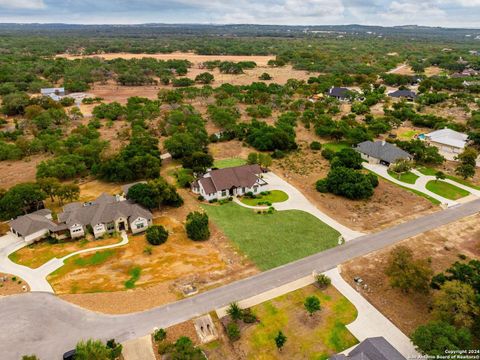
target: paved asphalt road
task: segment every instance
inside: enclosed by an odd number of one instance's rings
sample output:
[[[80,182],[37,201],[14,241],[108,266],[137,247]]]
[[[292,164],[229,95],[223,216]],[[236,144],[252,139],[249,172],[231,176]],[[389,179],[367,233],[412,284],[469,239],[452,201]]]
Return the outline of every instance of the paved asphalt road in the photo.
[[[374,234],[362,236],[342,245],[300,260],[174,303],[143,312],[125,315],[112,316],[100,314],[85,310],[63,301],[53,295],[45,293],[31,293],[5,297],[0,300],[0,360],[18,360],[23,354],[36,354],[42,360],[51,360],[60,359],[63,352],[73,348],[79,339],[93,338],[125,340],[146,335],[155,327],[166,327],[189,319],[226,305],[231,302],[250,297],[308,275],[314,270],[325,271],[355,257],[366,254],[418,234],[441,226],[480,211],[480,199],[471,202],[413,220]]]

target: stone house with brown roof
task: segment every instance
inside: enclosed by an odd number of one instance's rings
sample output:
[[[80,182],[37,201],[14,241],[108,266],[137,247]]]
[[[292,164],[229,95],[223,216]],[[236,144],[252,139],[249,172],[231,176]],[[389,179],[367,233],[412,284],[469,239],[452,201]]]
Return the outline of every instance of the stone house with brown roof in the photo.
[[[267,182],[261,178],[264,171],[258,164],[246,165],[221,169],[212,170],[206,173],[192,184],[192,190],[195,194],[199,194],[208,201],[216,199],[218,200],[235,196],[242,196],[249,192],[256,194],[266,190]]]

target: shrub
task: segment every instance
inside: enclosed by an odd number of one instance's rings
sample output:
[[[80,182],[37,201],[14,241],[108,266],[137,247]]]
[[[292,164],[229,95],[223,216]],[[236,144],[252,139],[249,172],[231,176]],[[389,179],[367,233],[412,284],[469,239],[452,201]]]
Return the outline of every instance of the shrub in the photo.
[[[230,304],[227,310],[227,314],[234,320],[241,320],[243,315],[242,309],[239,307],[238,303],[234,302]]]
[[[327,180],[325,179],[321,179],[317,181],[315,185],[317,191],[323,193],[328,193]]]
[[[199,195],[197,198],[197,200],[202,201],[206,200],[205,199],[203,195]]]
[[[316,283],[319,287],[323,289],[327,287],[331,284],[331,280],[327,275],[323,274],[317,274],[315,278]]]
[[[313,141],[310,145],[310,149],[313,150],[321,150],[321,143],[317,141]]]
[[[263,73],[259,76],[260,81],[261,80],[272,80],[272,76],[269,74],[265,72]]]
[[[188,214],[186,224],[185,226],[187,234],[189,238],[196,241],[207,240],[210,235],[209,227],[208,226],[209,222],[208,215],[205,213],[196,212],[192,212]]]
[[[276,159],[281,159],[285,157],[286,155],[284,151],[280,150],[279,151],[278,149],[273,152],[272,157]]]
[[[332,150],[327,148],[327,149],[322,150],[321,155],[327,160],[331,160],[335,156],[335,152]]]
[[[148,242],[152,245],[159,245],[165,243],[167,239],[169,234],[168,232],[163,226],[159,225],[151,225],[146,231],[146,238]]]
[[[232,322],[228,324],[226,328],[227,335],[230,341],[235,341],[239,339],[240,339],[240,331],[239,326],[234,322]]]
[[[154,340],[158,342],[158,341],[162,341],[166,339],[167,334],[165,330],[163,328],[159,328],[154,331],[153,336]]]
[[[162,341],[157,344],[158,352],[160,355],[164,355],[173,351],[174,347],[174,344],[170,342]]]
[[[245,323],[253,323],[257,321],[257,317],[253,314],[250,308],[248,308],[243,310],[242,311],[242,321]]]

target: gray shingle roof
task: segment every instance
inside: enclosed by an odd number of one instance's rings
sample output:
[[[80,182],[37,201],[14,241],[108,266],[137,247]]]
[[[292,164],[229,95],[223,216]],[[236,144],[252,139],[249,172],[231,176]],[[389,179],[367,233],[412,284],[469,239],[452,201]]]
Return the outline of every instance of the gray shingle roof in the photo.
[[[406,358],[391,345],[385,338],[381,337],[371,337],[373,338],[368,338],[355,347],[347,356],[339,354],[333,356],[328,360],[406,360]]]
[[[44,215],[40,215],[37,213],[32,213],[26,215],[20,216],[13,220],[9,222],[10,227],[23,237],[25,237],[35,233],[41,230],[47,229],[53,232],[57,226],[54,222],[48,219]]]
[[[412,157],[410,154],[394,145],[390,143],[382,141],[364,141],[366,142],[359,143],[355,149],[361,153],[365,154],[372,157],[385,161],[389,163],[394,163],[401,159],[411,159]]]
[[[342,98],[346,97],[346,95],[349,90],[348,88],[338,87],[331,87],[333,88],[329,89],[328,94],[329,95],[333,97]]]
[[[410,90],[397,90],[388,94],[391,97],[400,98],[402,97],[415,99],[417,96],[415,92]]]
[[[102,194],[99,198],[85,206],[74,206],[64,207],[64,211],[58,217],[60,222],[65,223],[69,226],[72,226],[73,224],[90,225],[94,226],[100,223],[109,223],[120,217],[129,218],[133,220],[140,216],[150,220],[153,218],[151,212],[143,208],[139,205],[128,201],[117,201],[115,197],[107,194]]]
[[[349,355],[351,358],[356,360],[355,355],[360,359],[359,355],[364,354],[371,360],[406,360],[406,358],[395,349],[385,338],[381,337],[371,337],[373,338],[368,338],[360,343],[360,344],[351,351]]]

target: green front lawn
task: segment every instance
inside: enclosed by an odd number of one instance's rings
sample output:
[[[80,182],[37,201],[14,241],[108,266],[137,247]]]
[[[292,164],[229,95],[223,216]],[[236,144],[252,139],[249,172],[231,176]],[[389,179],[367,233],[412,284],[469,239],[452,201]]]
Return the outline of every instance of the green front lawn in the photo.
[[[457,182],[463,185],[468,186],[474,189],[479,190],[480,190],[480,186],[474,184],[467,180],[463,179],[462,178],[447,174],[445,174],[445,177],[450,180]],[[418,171],[425,175],[430,176],[435,176],[435,174],[439,171],[435,169],[427,167],[420,167],[422,168],[418,168]]]
[[[464,197],[470,194],[469,192],[465,190],[455,186],[449,183],[442,181],[431,180],[426,184],[426,188],[430,191],[443,197],[452,200],[456,200],[460,198]]]
[[[295,210],[281,211],[270,214],[258,214],[253,210],[245,208],[233,203],[221,205],[203,205],[210,218],[235,244],[240,250],[262,270],[270,269],[336,246],[340,235],[337,231],[306,212]]]
[[[251,311],[259,317],[260,323],[248,329],[240,341],[245,341],[248,354],[260,359],[273,359],[278,352],[275,345],[274,339],[280,329],[288,337],[283,351],[285,358],[296,359],[327,359],[332,355],[347,349],[359,342],[349,331],[345,325],[351,323],[357,316],[357,309],[331,285],[327,290],[320,291],[313,286],[309,286],[255,306]],[[320,300],[322,310],[312,317],[307,315],[303,304],[306,297],[312,295],[317,296]]]
[[[239,158],[226,158],[228,159],[215,160],[214,163],[214,167],[219,168],[226,168],[244,165],[247,163],[246,160]]]
[[[247,205],[252,206],[263,205],[267,205],[264,203],[274,203],[283,202],[287,200],[288,200],[288,196],[285,192],[278,190],[272,190],[266,195],[258,195],[254,198],[242,197],[241,202]]]
[[[322,149],[329,149],[335,152],[337,152],[343,149],[352,147],[346,142],[342,142],[331,142],[323,144],[322,145]]]
[[[409,130],[400,134],[399,136],[402,140],[406,139],[407,140],[413,139],[414,136],[420,133],[420,131],[416,130]]]
[[[400,174],[396,174],[395,172],[388,170],[388,174],[394,178],[400,181],[410,184],[415,184],[416,180],[420,177],[411,172],[408,172]]]

